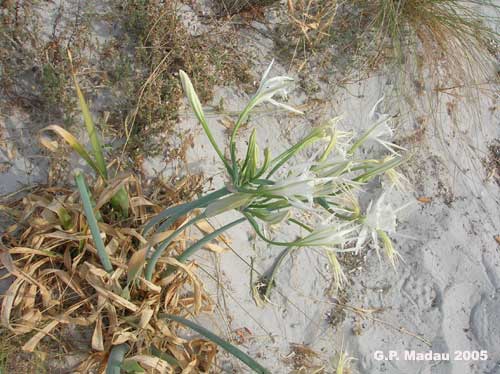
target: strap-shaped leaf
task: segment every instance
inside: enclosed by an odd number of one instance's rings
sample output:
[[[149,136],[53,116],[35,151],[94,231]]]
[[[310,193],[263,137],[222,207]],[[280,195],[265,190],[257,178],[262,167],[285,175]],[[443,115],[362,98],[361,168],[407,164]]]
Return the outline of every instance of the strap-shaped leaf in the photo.
[[[75,177],[75,180],[82,199],[83,206],[85,215],[95,244],[98,256],[104,268],[108,272],[112,272],[113,268],[111,262],[107,253],[104,245],[93,209],[88,191],[82,174],[78,173]]]
[[[169,314],[160,314],[161,318],[171,319],[172,320],[186,326],[200,334],[220,347],[225,350],[232,355],[240,360],[256,373],[265,374],[271,374],[271,372],[265,368],[245,353],[236,347],[213,333],[205,328],[191,321],[181,317]]]
[[[121,366],[124,360],[124,358],[129,349],[128,344],[124,343],[123,344],[117,345],[112,347],[107,363],[106,374],[121,374]]]
[[[101,144],[91,114],[77,80],[75,72],[72,73],[75,87],[77,94],[79,105],[81,109],[84,121],[87,131],[94,155],[99,172],[104,179],[107,179],[107,170]],[[68,57],[72,66],[72,59],[71,55],[68,50]]]

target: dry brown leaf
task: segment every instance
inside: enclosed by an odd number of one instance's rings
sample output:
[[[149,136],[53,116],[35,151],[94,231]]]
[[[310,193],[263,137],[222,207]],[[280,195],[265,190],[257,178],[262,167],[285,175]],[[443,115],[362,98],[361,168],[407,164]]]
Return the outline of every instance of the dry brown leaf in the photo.
[[[214,229],[206,220],[202,220],[195,224],[195,225],[199,230],[206,234],[209,234],[213,232],[214,230]]]
[[[112,341],[112,345],[118,345],[127,342],[136,342],[137,340],[137,336],[135,333],[128,331],[119,331],[113,335]]]
[[[142,206],[154,206],[156,205],[147,199],[141,196],[137,196],[139,197],[132,197],[130,200],[130,205],[133,209],[134,208]]]
[[[94,350],[100,351],[104,351],[104,343],[102,329],[102,321],[100,317],[99,316],[96,320],[95,327],[92,337],[92,343],[91,345]]]
[[[149,281],[142,277],[137,278],[139,279],[140,285],[142,290],[152,292],[158,294],[161,292],[162,288],[159,286]]]
[[[168,326],[168,324],[163,320],[159,319],[155,321],[155,327],[160,331],[167,341],[171,342],[174,344],[178,345],[182,345],[187,343],[187,340],[181,338],[172,333]]]
[[[63,270],[57,269],[49,269],[46,271],[42,271],[41,273],[42,277],[44,275],[54,274],[60,278],[64,283],[74,291],[79,294],[82,298],[86,298],[86,296],[81,287],[79,283],[75,278],[70,276],[68,273]]]
[[[5,249],[0,249],[0,262],[9,273],[11,273],[15,270],[15,266],[12,259],[10,252]]]
[[[196,358],[190,362],[182,371],[181,374],[187,374],[196,373],[196,371],[195,370],[198,365],[198,361]]]
[[[136,355],[129,358],[129,360],[135,361],[139,363],[143,367],[146,369],[153,370],[162,374],[167,374],[174,373],[173,368],[165,361],[157,357],[145,355]]]
[[[164,230],[166,231],[155,234],[150,238],[149,243],[150,246],[153,246],[158,243],[163,241],[171,235],[174,231],[175,230]]]
[[[32,337],[28,342],[23,345],[22,350],[28,352],[33,352],[40,341],[42,339],[52,331],[59,323],[59,321],[54,320],[50,322],[46,325],[46,326]]]
[[[40,143],[50,151],[52,152],[56,152],[58,149],[58,143],[57,141],[52,139],[49,136],[45,135],[41,135],[39,139]]]
[[[426,203],[427,204],[432,202],[432,198],[428,197],[420,197],[416,199],[418,200],[418,201],[422,203]]]
[[[145,238],[134,229],[128,228],[121,228],[120,231],[124,234],[132,236],[139,240],[142,244],[147,244],[148,242]]]
[[[17,202],[17,207],[6,206],[24,224],[12,226],[2,237],[10,242],[0,248],[13,258],[4,258],[4,267],[11,267],[14,280],[2,301],[0,321],[15,334],[34,334],[22,349],[30,351],[42,349],[39,341],[46,336],[56,335],[54,331],[62,324],[92,327],[92,352],[82,366],[94,371],[106,360],[105,351],[113,343],[132,342],[130,355],[139,357],[141,365],[149,371],[158,372],[158,368],[165,372],[173,372],[171,368],[144,354],[151,343],[160,345],[161,349],[177,358],[186,373],[203,368],[203,372],[209,371],[207,356],[215,354],[208,348],[199,347],[192,349],[189,341],[177,337],[168,327],[169,322],[156,320],[155,314],[163,310],[169,313],[179,313],[182,309],[194,314],[211,309],[209,300],[203,292],[202,284],[195,275],[196,264],[180,264],[164,255],[161,260],[161,266],[167,265],[176,266],[178,270],[167,287],[166,292],[162,292],[162,286],[138,277],[138,287],[130,288],[130,299],[122,297],[125,273],[139,272],[144,263],[146,248],[151,241],[140,235],[141,224],[151,217],[151,213],[160,211],[161,207],[143,197],[140,185],[132,178],[127,188],[131,197],[132,219],[117,223],[106,217],[106,223],[99,222],[99,227],[106,243],[115,270],[108,274],[101,266],[92,242],[86,219],[81,209],[80,198],[77,192],[59,188],[45,188],[42,192],[36,191]],[[124,180],[106,187],[101,179],[97,179],[90,187],[99,204],[105,204],[106,196]],[[74,225],[70,230],[61,231],[57,212],[62,206],[73,218]],[[181,251],[186,245],[186,235],[182,234],[176,242],[177,250]],[[192,216],[185,216],[176,221],[172,227],[183,225]],[[160,241],[172,234],[170,230],[152,238]],[[222,246],[210,243],[206,249],[221,252]],[[186,294],[186,288],[192,289],[192,293]]]
[[[108,290],[101,288],[97,285],[93,285],[97,292],[105,296],[115,304],[116,304],[130,310],[130,311],[135,312],[138,310],[138,307],[134,304],[120,296],[115,294],[112,292]]]
[[[30,310],[34,308],[35,306],[35,300],[38,287],[36,284],[30,284],[28,288],[28,292],[23,296],[23,300],[22,310]]]
[[[151,307],[146,307],[145,309],[141,311],[140,316],[139,327],[143,329],[148,325],[154,313],[153,309],[149,308]]]
[[[223,253],[228,251],[230,250],[226,247],[223,247],[219,245],[212,243],[208,243],[203,246],[206,249],[218,254]]]
[[[131,257],[128,263],[127,270],[127,282],[130,284],[136,277],[142,268],[146,261],[146,256],[148,251],[148,247],[144,247],[144,248],[135,252]]]
[[[168,258],[166,262],[171,265],[179,268],[184,272],[185,272],[191,282],[193,287],[194,299],[194,309],[195,313],[199,313],[201,309],[202,299],[202,288],[201,283],[195,275],[190,269],[192,265],[187,265],[180,262],[174,258]]]

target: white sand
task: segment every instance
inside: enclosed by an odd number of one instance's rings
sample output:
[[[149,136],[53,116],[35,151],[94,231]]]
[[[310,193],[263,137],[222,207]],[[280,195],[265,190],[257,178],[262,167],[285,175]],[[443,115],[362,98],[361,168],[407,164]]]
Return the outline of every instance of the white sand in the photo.
[[[481,116],[481,126],[464,108],[463,100],[442,95],[440,107],[431,110],[422,104],[424,98],[414,97],[417,104],[412,110],[402,110],[397,120],[396,139],[402,139],[419,129],[416,118],[436,122],[443,131],[440,136],[430,124],[421,141],[411,144],[413,158],[403,168],[413,187],[413,192],[391,194],[392,203],[397,206],[413,202],[402,214],[395,243],[404,261],[399,263],[395,271],[368,247],[359,262],[360,269],[349,274],[350,283],[342,293],[342,299],[350,306],[372,311],[361,315],[334,305],[339,300],[331,289],[332,276],[325,259],[320,253],[304,249],[297,250],[282,266],[269,304],[257,308],[250,293],[250,258],[255,258],[254,267],[261,272],[267,270],[281,250],[256,240],[248,225],[232,229],[229,233],[234,251],[218,256],[207,253],[196,256],[200,266],[217,278],[218,283],[200,271],[218,307],[213,317],[204,317],[200,320],[223,336],[233,338],[237,329],[247,328],[250,332],[241,347],[275,373],[291,373],[292,367],[287,363],[293,343],[306,345],[318,353],[317,365],[326,365],[326,373],[333,372],[331,362],[342,345],[354,358],[353,373],[431,373],[435,374],[500,373],[500,274],[499,245],[493,236],[500,234],[499,187],[493,179],[485,180],[485,167],[477,160],[473,163],[463,144],[474,144],[475,154],[484,158],[488,143],[499,137],[498,114],[488,109],[494,104],[486,94],[475,109]],[[387,112],[395,112],[400,102],[387,82],[387,75],[380,76],[341,88],[316,79],[320,90],[315,96],[323,100],[318,106],[309,108],[304,118],[270,112],[253,116],[251,124],[258,129],[258,141],[261,149],[268,145],[275,154],[307,132],[311,125],[342,113],[344,126],[360,132],[368,127],[367,115],[373,104],[385,93],[387,98],[383,106]],[[178,133],[195,134],[194,147],[188,152],[188,166],[167,164],[161,157],[145,160],[145,170],[153,176],[162,170],[167,176],[175,167],[192,174],[201,171],[208,177],[216,176],[207,189],[219,188],[224,182],[221,165],[192,115],[186,107],[178,126]],[[44,163],[32,166],[28,153],[19,151],[13,159],[14,166],[1,175],[0,195],[18,189],[16,177],[23,183],[33,183],[45,179]],[[252,62],[256,80],[273,56],[273,42],[254,30],[246,28],[240,33]],[[213,106],[223,96],[226,110],[241,109],[248,98],[239,88],[217,87]],[[429,351],[451,353],[451,361],[408,361],[403,358],[404,350]],[[29,119],[21,113],[14,113],[2,118],[2,130],[13,138],[18,130],[30,125]],[[488,360],[464,361],[453,360],[455,351],[487,351]],[[228,358],[221,363],[227,372],[242,373],[247,371],[238,361]],[[398,351],[401,360],[378,361],[374,358],[375,351]],[[213,115],[209,121],[222,145],[228,134]],[[299,105],[313,102],[298,88],[290,96],[290,103]],[[229,221],[229,215],[211,221],[215,226]],[[456,102],[456,109],[449,116],[446,101]],[[276,63],[273,74],[284,73],[285,67]],[[380,187],[370,185],[368,193],[378,195]],[[330,325],[328,315],[336,316],[340,323]],[[291,230],[280,235],[292,237],[298,233]],[[27,177],[27,171],[34,168],[35,178]],[[420,197],[430,198],[430,203],[417,202]],[[240,138],[242,142],[250,132],[246,129]],[[194,22],[187,6],[187,20]]]

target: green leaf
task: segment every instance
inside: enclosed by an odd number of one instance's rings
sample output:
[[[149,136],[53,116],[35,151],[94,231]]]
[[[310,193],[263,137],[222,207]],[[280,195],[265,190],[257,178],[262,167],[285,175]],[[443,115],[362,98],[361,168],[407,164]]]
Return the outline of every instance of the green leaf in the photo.
[[[206,207],[211,202],[230,193],[230,192],[225,186],[223,188],[208,194],[194,201],[174,206],[164,210],[147,222],[143,230],[143,235],[145,235],[156,225],[163,221],[162,227],[157,230],[168,229],[178,218],[197,208]]]
[[[72,218],[71,216],[65,208],[61,206],[61,207],[57,212],[58,217],[62,227],[65,231],[72,227]]]
[[[205,218],[203,214],[201,214],[193,218],[177,229],[169,236],[157,246],[153,253],[147,262],[147,263],[144,275],[147,281],[151,281],[156,264],[163,252],[177,236],[181,234],[184,230],[200,220]]]
[[[123,218],[127,218],[128,217],[129,205],[129,197],[125,187],[122,186],[113,196],[110,201],[110,203],[114,210],[120,212]]]
[[[216,238],[228,229],[242,222],[247,218],[240,218],[221,227],[211,233],[206,235],[200,240],[189,247],[176,258],[179,262],[185,262],[197,251],[207,243]],[[163,251],[170,242],[172,237],[183,231],[186,227],[181,227],[168,238],[166,239],[166,243],[164,243],[154,252],[152,257],[149,259],[145,274],[147,280],[151,280],[154,265],[160,256],[156,256],[158,252]],[[173,273],[176,268],[169,266],[161,275],[161,277],[166,277]],[[198,221],[198,218],[205,218],[203,214],[189,221],[186,226],[193,224]],[[151,268],[149,267],[153,264]]]
[[[216,142],[210,130],[199,99],[188,75],[182,70],[180,70],[179,73],[184,91],[187,97],[191,107],[195,114],[198,120],[202,126],[212,146],[220,158],[224,163],[229,172],[231,170],[228,163],[219,147]]]
[[[83,175],[81,173],[77,173],[75,180],[82,199],[83,206],[85,215],[95,244],[98,256],[104,268],[107,272],[112,272],[113,268],[110,260],[107,253],[102,239],[100,235],[100,231],[97,222],[93,209],[91,201]]]
[[[103,176],[104,179],[107,179],[107,170],[101,145],[98,134],[95,127],[91,114],[89,110],[82,92],[78,84],[75,73],[73,74],[73,78],[78,98],[79,104],[81,109],[87,131],[91,144],[99,173]]]
[[[256,373],[265,374],[271,374],[271,372],[262,366],[252,358],[242,351],[233,345],[214,334],[210,331],[203,327],[191,321],[181,317],[169,314],[160,314],[160,318],[164,318],[172,320],[188,327],[206,338],[216,344],[220,347],[225,350],[232,355],[240,360]]]
[[[121,374],[121,366],[124,360],[124,358],[129,349],[128,344],[125,343],[118,345],[112,347],[108,360],[106,370],[106,374]]]
[[[271,176],[284,164],[298,152],[317,141],[324,139],[327,134],[328,125],[324,125],[326,126],[321,126],[314,129],[305,137],[271,161],[270,164],[272,167],[271,171],[267,174],[267,179]]]
[[[246,193],[235,193],[226,197],[225,197],[213,202],[207,206],[204,213],[206,217],[212,217],[227,211],[240,208],[250,203],[255,197],[254,195]]]
[[[378,175],[383,173],[398,166],[404,162],[409,158],[405,157],[395,157],[386,162],[384,162],[375,167],[372,168],[366,172],[353,179],[354,182],[361,182],[363,183]]]
[[[270,164],[271,160],[271,156],[269,148],[265,148],[264,151],[264,159],[263,163],[261,167],[254,176],[253,179],[258,178],[262,176],[267,170]]]
[[[247,219],[245,218],[240,218],[227,224],[223,226],[209,234],[205,236],[197,242],[188,248],[178,256],[177,255],[177,260],[181,262],[185,262],[188,258],[204,245],[217,237],[230,228],[243,222]]]
[[[150,348],[151,354],[165,361],[171,365],[172,366],[180,366],[180,365],[176,358],[166,353],[161,351],[153,345]]]
[[[254,129],[250,137],[245,160],[243,165],[242,172],[242,178],[243,182],[252,180],[257,173],[257,169],[258,147],[256,143],[256,130]]]
[[[141,367],[137,361],[131,360],[126,360],[121,364],[121,368],[126,372],[135,374],[136,373],[146,373],[145,369]]]

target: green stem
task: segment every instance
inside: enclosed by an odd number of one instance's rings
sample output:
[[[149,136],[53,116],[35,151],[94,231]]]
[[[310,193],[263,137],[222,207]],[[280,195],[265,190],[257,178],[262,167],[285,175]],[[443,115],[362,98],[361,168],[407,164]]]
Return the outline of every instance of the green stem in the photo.
[[[247,213],[242,213],[244,214],[246,218],[252,226],[256,233],[261,239],[270,244],[278,246],[294,247],[298,247],[301,246],[299,242],[296,241],[292,242],[280,242],[271,240],[266,237],[262,233],[256,221]]]
[[[274,280],[276,276],[278,268],[280,267],[286,257],[292,253],[293,251],[297,249],[297,247],[290,247],[285,249],[284,249],[280,255],[279,256],[272,268],[271,273],[267,282],[267,284],[266,289],[264,294],[265,300],[270,300],[270,292],[274,285]]]
[[[352,155],[356,149],[360,147],[367,139],[372,132],[380,125],[386,120],[384,119],[382,120],[381,120],[376,123],[361,136],[351,147],[347,152],[348,155]]]
[[[298,152],[310,144],[311,144],[320,139],[321,139],[320,133],[322,128],[317,128],[311,132],[311,133],[296,144],[290,148],[285,151],[270,162],[271,165],[274,165],[270,172],[267,175],[267,180],[271,176],[284,164],[292,157]]]
[[[373,168],[367,172],[353,179],[354,182],[365,182],[374,177],[377,175],[381,174],[388,170],[392,169],[398,166],[402,163],[407,160],[407,158],[401,157],[399,158],[395,158],[389,161],[384,163],[377,167]]]

